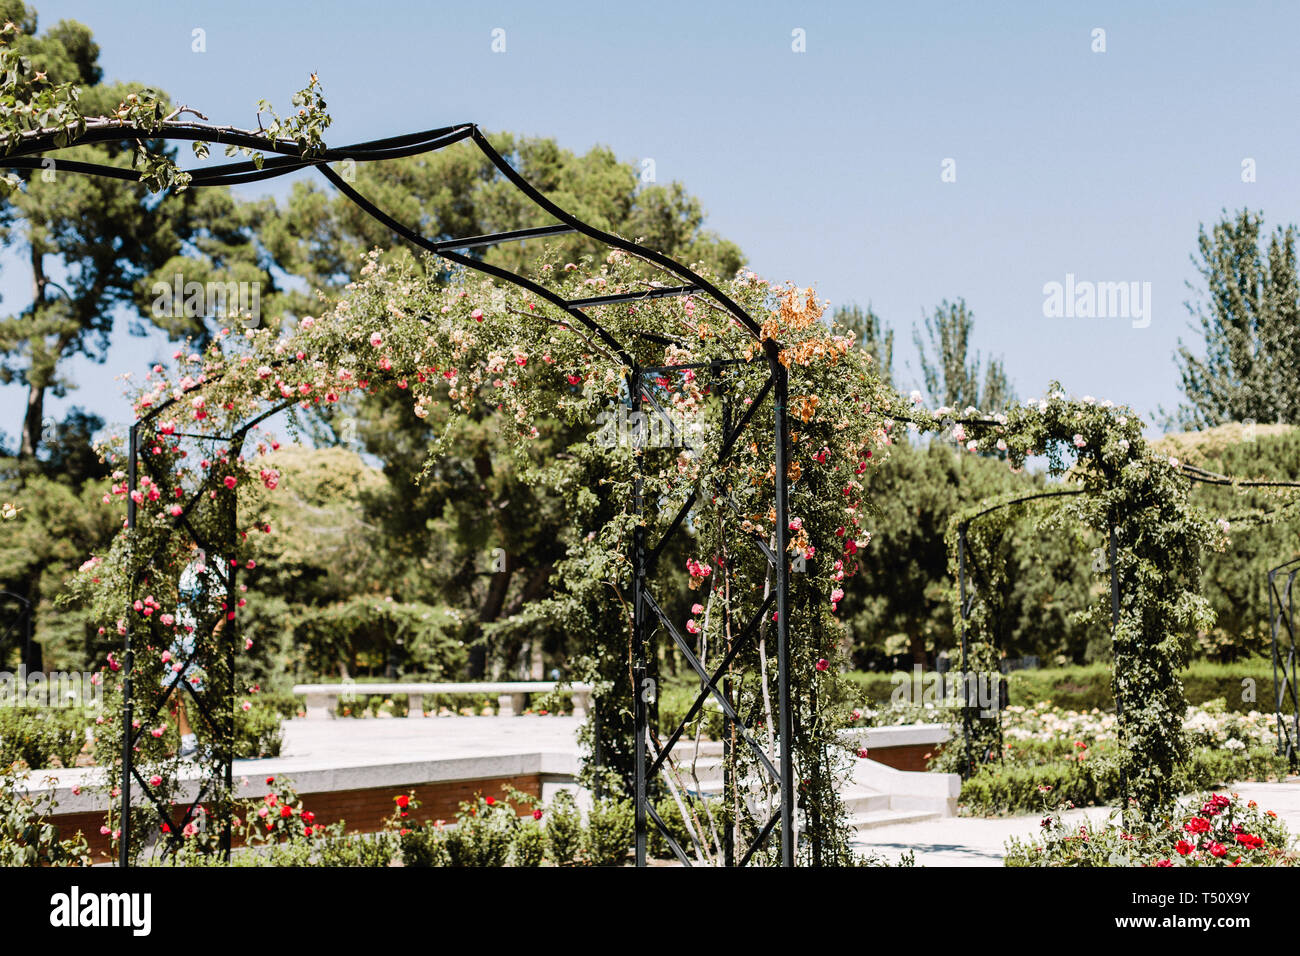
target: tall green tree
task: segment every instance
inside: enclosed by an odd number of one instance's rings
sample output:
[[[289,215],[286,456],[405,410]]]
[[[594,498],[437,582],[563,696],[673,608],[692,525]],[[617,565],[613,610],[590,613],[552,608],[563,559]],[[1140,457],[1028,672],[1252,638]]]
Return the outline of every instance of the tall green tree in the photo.
[[[500,133],[489,136],[494,147],[532,184],[554,202],[595,227],[633,239],[683,262],[694,262],[719,275],[733,275],[746,261],[737,246],[705,228],[704,206],[679,183],[642,183],[636,169],[599,145],[580,156],[559,146],[554,139]],[[555,223],[521,193],[473,145],[462,143],[431,153],[379,163],[337,167],[356,189],[429,240],[440,241]],[[336,287],[354,277],[366,252],[379,247],[388,256],[410,256],[411,246],[344,197],[312,182],[297,183],[277,220],[263,231],[264,238],[280,266],[315,290]],[[542,241],[514,242],[470,252],[490,262],[524,274],[535,269],[544,248],[564,262],[608,254],[605,246],[577,233]]]
[[[1300,420],[1300,284],[1297,274],[1294,226],[1277,227],[1264,244],[1262,214],[1243,209],[1233,217],[1225,214],[1208,232],[1202,224],[1193,260],[1205,284],[1196,300],[1186,304],[1203,338],[1200,351],[1179,342],[1176,358],[1187,403],[1179,408],[1175,419],[1185,427],[1200,428],[1235,421],[1294,423]]]
[[[1014,392],[1001,360],[992,358],[982,364],[980,352],[971,353],[971,336],[974,325],[974,315],[962,298],[951,303],[945,300],[924,321],[925,336],[914,326],[913,335],[919,358],[924,387],[932,404],[960,409],[971,406],[986,412],[999,410],[1015,398]]]
[[[124,306],[142,319],[148,316],[139,281],[180,249],[173,213],[158,215],[156,203],[142,184],[66,174],[53,165],[21,176],[21,187],[9,194],[0,207],[0,244],[19,253],[30,273],[31,303],[19,312],[0,318],[0,383],[21,385],[27,392],[18,450],[20,458],[32,459],[41,445],[47,395],[64,396],[72,384],[61,374],[60,366],[75,354],[104,362],[117,308]],[[21,3],[8,0],[0,5],[0,15],[24,31],[11,42],[30,62],[39,86],[73,82],[81,86],[80,107],[88,115],[110,115],[129,94],[144,89],[132,84],[102,84],[97,47],[85,25],[63,20],[41,36],[36,36],[37,12]],[[127,141],[67,150],[64,158],[129,168],[136,144]]]
[[[854,332],[859,346],[871,355],[882,378],[888,382],[892,382],[892,373],[894,338],[894,330],[887,327],[869,304],[865,310],[855,303],[835,308],[832,317],[832,326]]]

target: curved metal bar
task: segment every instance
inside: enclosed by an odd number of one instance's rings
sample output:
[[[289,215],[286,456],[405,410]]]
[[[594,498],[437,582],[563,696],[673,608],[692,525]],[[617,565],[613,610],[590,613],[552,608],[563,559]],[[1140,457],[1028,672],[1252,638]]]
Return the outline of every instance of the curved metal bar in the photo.
[[[602,326],[562,297],[541,285],[507,270],[450,250],[426,239],[388,215],[355,190],[335,172],[326,166],[320,166],[320,172],[337,188],[364,211],[406,240],[434,254],[464,266],[499,278],[530,291],[571,315],[613,349],[627,367],[636,368],[636,362],[617,340]]]
[[[960,525],[968,527],[973,521],[1007,507],[1039,499],[1055,497],[1080,495],[1084,493],[1083,489],[1036,493],[1020,497],[993,505],[963,520]]]
[[[554,203],[528,183],[491,145],[479,128],[474,126],[472,140],[499,171],[533,202],[556,218],[588,236],[613,247],[642,256],[662,268],[697,286],[721,304],[757,339],[762,339],[761,328],[746,311],[715,286],[693,271],[664,255],[612,234],[586,224]]]
[[[155,130],[127,124],[90,124],[82,134],[69,136],[69,141],[61,145],[55,139],[66,134],[62,131],[42,130],[22,137],[17,145],[3,156],[0,166],[6,165],[9,157],[27,156],[84,145],[138,141],[174,140],[217,143],[298,158],[302,158],[302,147],[294,140],[276,140],[264,135],[201,123],[164,122]],[[453,126],[364,143],[342,148],[324,148],[312,154],[312,158],[328,162],[354,158],[360,153],[404,148],[417,142],[436,140],[458,133],[460,138],[467,136],[474,124],[460,124]]]

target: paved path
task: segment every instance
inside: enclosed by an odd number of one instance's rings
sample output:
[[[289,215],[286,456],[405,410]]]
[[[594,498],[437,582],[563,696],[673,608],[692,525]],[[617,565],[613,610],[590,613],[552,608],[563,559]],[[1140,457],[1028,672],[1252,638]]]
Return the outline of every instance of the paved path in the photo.
[[[574,717],[529,715],[510,717],[455,716],[416,718],[343,718],[319,720],[296,719],[284,721],[284,741],[280,758],[276,758],[276,773],[347,763],[372,764],[406,760],[463,758],[532,752],[577,753],[576,735],[581,722]],[[267,761],[238,761],[236,771],[255,767]]]

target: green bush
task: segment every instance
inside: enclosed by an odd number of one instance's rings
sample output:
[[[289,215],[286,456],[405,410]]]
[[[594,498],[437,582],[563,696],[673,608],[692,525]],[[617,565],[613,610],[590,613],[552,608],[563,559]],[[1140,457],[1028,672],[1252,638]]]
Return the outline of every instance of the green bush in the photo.
[[[398,852],[403,865],[407,867],[423,868],[449,865],[443,844],[443,829],[431,823],[420,825],[413,825],[402,830],[397,837]]]
[[[621,866],[626,860],[629,849],[635,837],[635,818],[631,801],[614,798],[605,798],[594,802],[588,817],[588,822],[583,841],[583,848],[588,864],[595,866]]]
[[[356,834],[332,836],[317,842],[316,864],[320,866],[333,867],[385,867],[390,866],[395,850],[390,833],[381,833],[368,835]]]
[[[667,826],[670,833],[681,849],[690,857],[694,857],[693,843],[685,822],[675,800],[668,794],[664,794],[654,803],[655,811]],[[655,857],[676,859],[663,835],[653,821],[647,820],[648,836],[648,853]],[[703,838],[706,842],[710,840],[710,836],[705,809],[698,800],[683,796],[684,803],[688,812],[694,811],[704,829]],[[720,801],[715,801],[715,814],[722,809]],[[724,826],[720,821],[718,825],[720,833]]]
[[[88,846],[80,833],[69,839],[61,839],[58,827],[48,821],[57,805],[51,791],[33,794],[27,791],[30,776],[7,763],[0,766],[0,867],[88,865],[90,858]]]
[[[535,823],[523,822],[516,829],[510,851],[510,865],[516,867],[539,867],[544,859],[546,845],[545,836],[541,827]]]
[[[235,708],[235,758],[279,757],[283,743],[282,716],[277,706],[269,705],[258,696],[246,702],[252,705],[246,712],[241,704]]]
[[[506,804],[480,796],[471,802],[463,803],[457,815],[457,825],[444,829],[443,842],[448,867],[504,867],[508,861],[515,830],[519,823],[515,810]]]
[[[305,696],[296,696],[290,691],[269,691],[263,690],[256,695],[255,702],[287,719],[295,718],[299,712],[305,710]]]
[[[659,725],[667,734],[680,724],[700,691],[699,681],[684,677],[664,681],[659,698]],[[716,702],[711,697],[700,709],[689,728],[692,738],[699,723],[703,721],[703,735],[710,739],[721,739],[724,733],[724,715],[717,707]]]
[[[570,791],[562,790],[556,794],[545,816],[545,830],[546,854],[552,863],[559,866],[573,865],[581,853],[583,841],[583,828],[581,814]]]
[[[1244,781],[1284,781],[1289,771],[1287,757],[1278,754],[1275,748],[1261,745],[1243,750],[1232,751],[1220,749],[1198,748],[1193,752],[1191,761],[1180,770],[1179,789],[1186,792]]]
[[[963,782],[959,802],[964,812],[974,815],[1020,814],[1033,812],[1042,806],[1045,798],[1079,807],[1115,804],[1121,800],[1121,785],[1117,765],[1112,756],[1094,747],[1086,760],[1056,758],[1033,764],[1019,762],[987,765]],[[1265,745],[1242,751],[1196,748],[1190,760],[1178,768],[1174,781],[1175,792],[1186,793],[1247,780],[1284,780],[1288,770],[1286,758]]]
[[[86,731],[93,721],[85,710],[76,708],[0,707],[0,764],[6,766],[19,760],[32,770],[52,768],[56,759],[61,767],[72,768],[86,743]]]

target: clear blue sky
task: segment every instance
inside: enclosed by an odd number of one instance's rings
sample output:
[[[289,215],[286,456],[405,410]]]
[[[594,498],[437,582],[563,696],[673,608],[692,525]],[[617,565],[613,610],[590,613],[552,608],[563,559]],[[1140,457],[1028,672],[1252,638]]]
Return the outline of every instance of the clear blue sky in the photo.
[[[741,244],[757,272],[813,285],[834,303],[869,302],[899,333],[894,377],[905,390],[916,380],[911,328],[942,298],[964,297],[976,314],[976,347],[1003,357],[1020,397],[1038,396],[1054,376],[1072,392],[1128,402],[1145,413],[1180,401],[1173,349],[1188,334],[1185,282],[1196,277],[1189,258],[1199,224],[1246,205],[1264,211],[1269,226],[1298,220],[1300,125],[1293,119],[1300,78],[1294,64],[1300,5],[1279,2],[907,3],[613,3],[275,2],[174,0],[126,3],[36,2],[43,28],[70,17],[93,28],[107,78],[151,82],[218,121],[249,125],[260,96],[282,106],[311,70],[320,74],[334,121],[330,141],[339,144],[468,120],[490,129],[549,135],[575,151],[605,143],[624,159],[654,158],[659,181],[678,179],[703,200],[713,229]],[[1151,282],[1151,323],[1140,330],[1124,319],[1044,318],[1043,286],[1069,273],[1081,280]],[[106,366],[71,365],[80,388],[50,405],[54,414],[76,402],[118,421],[129,413],[111,378],[171,349],[121,334]],[[4,310],[20,308],[27,281],[7,263],[0,281]],[[21,395],[0,388],[0,429],[17,434]],[[206,30],[207,53],[191,53],[191,30]],[[506,53],[491,52],[492,29],[506,30]],[[957,182],[940,181],[944,159],[956,160]],[[1257,182],[1241,182],[1241,162],[1256,161]],[[1093,52],[1093,29],[1105,29],[1106,53]],[[794,29],[806,32],[806,53],[792,52]]]

